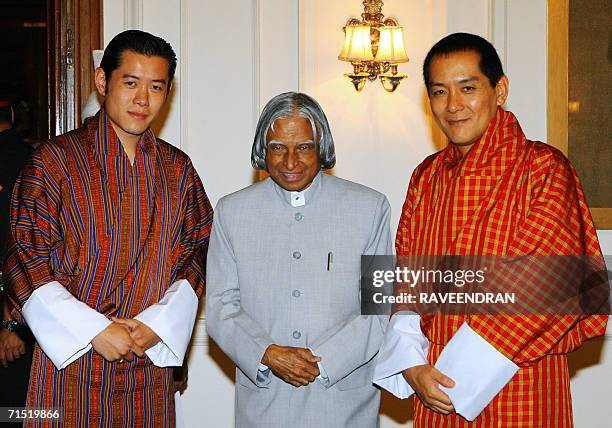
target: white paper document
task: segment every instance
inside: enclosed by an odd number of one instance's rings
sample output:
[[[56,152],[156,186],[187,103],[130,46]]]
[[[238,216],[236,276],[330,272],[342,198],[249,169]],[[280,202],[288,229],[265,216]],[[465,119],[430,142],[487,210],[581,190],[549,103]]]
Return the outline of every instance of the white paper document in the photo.
[[[509,381],[520,368],[503,355],[465,323],[464,323],[444,348],[435,365],[437,369],[455,381],[454,388],[439,387],[450,397],[456,412],[469,421],[474,420]]]

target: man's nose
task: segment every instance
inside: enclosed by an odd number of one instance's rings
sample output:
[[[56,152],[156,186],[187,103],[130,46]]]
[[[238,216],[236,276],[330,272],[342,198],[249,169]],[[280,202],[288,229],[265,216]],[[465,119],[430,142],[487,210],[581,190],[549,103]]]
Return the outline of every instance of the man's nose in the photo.
[[[293,150],[288,150],[286,154],[284,159],[285,163],[285,167],[289,170],[293,170],[296,166],[298,162],[297,155],[295,151]]]
[[[450,90],[447,99],[447,110],[450,112],[454,112],[459,111],[462,107],[460,95],[456,91],[452,90]]]
[[[134,103],[142,107],[148,105],[149,103],[149,96],[147,88],[143,86],[139,86],[139,87],[136,92],[134,98]]]

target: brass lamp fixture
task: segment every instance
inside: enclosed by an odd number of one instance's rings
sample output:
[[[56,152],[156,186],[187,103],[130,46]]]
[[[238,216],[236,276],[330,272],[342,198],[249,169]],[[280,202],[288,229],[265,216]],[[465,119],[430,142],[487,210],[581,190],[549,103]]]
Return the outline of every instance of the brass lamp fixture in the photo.
[[[388,92],[393,92],[407,75],[398,73],[398,64],[409,61],[406,53],[403,40],[403,30],[394,18],[385,18],[382,12],[383,0],[363,0],[364,12],[361,19],[355,18],[349,19],[343,29],[345,33],[345,41],[343,49],[338,56],[338,60],[351,62],[354,72],[345,74],[351,81],[358,92],[362,90],[367,80],[374,81],[379,78],[384,89]]]

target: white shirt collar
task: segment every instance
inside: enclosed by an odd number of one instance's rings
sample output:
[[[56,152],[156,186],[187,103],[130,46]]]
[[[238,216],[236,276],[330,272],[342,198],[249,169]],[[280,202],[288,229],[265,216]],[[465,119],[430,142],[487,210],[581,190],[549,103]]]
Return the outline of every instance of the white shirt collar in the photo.
[[[304,206],[306,203],[305,195],[308,188],[304,190],[296,192],[291,190],[290,195],[290,202],[293,207],[297,207]]]
[[[278,193],[289,203],[294,207],[298,207],[306,205],[312,198],[316,191],[320,185],[322,172],[320,170],[308,187],[301,191],[289,191],[284,189],[274,182],[274,186]]]

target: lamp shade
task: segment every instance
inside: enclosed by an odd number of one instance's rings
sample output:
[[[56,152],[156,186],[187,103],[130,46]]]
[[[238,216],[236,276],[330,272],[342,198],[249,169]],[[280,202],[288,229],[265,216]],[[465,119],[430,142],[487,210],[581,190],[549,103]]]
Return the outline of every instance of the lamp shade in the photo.
[[[386,26],[381,28],[380,29],[380,38],[379,45],[376,57],[376,61],[381,62],[398,63],[407,62],[409,60],[404,47],[403,36],[403,31],[402,27],[396,27]]]
[[[370,30],[370,26],[366,25],[347,25],[345,28],[345,41],[344,46],[338,57],[339,60],[346,61],[371,61],[374,59],[371,47]]]

